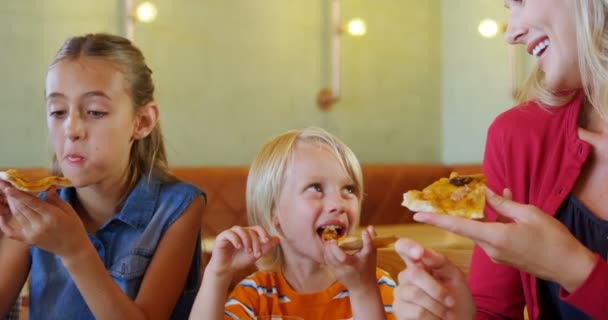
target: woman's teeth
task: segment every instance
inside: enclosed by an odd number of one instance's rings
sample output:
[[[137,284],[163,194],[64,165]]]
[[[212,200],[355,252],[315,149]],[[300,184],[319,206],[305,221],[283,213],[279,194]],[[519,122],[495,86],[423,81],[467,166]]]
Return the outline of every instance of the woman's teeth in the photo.
[[[537,44],[532,51],[533,56],[537,57],[538,58],[544,50],[545,49],[549,46],[549,39],[547,39]]]

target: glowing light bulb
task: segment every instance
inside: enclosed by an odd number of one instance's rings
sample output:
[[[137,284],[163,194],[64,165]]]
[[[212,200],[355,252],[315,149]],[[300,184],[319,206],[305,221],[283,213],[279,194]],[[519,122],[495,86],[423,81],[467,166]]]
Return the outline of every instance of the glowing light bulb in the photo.
[[[491,19],[485,19],[480,22],[480,23],[478,27],[478,30],[481,35],[486,38],[492,38],[496,36],[498,32],[498,25],[496,21]]]
[[[348,33],[354,36],[362,36],[366,34],[366,26],[365,22],[361,19],[356,18],[358,19],[352,19],[348,24],[348,28],[347,26]]]
[[[139,5],[136,10],[136,14],[137,20],[142,22],[147,23],[151,22],[155,20],[157,16],[157,9],[155,5],[149,2],[144,2]]]

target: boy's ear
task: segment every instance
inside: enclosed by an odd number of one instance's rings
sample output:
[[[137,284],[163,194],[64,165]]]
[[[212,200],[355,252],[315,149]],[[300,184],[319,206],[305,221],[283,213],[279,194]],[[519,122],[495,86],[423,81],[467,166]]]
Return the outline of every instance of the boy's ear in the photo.
[[[158,106],[153,102],[149,102],[138,111],[136,115],[135,124],[133,135],[133,140],[137,140],[142,139],[148,136],[152,131],[158,122],[159,120],[159,113]]]

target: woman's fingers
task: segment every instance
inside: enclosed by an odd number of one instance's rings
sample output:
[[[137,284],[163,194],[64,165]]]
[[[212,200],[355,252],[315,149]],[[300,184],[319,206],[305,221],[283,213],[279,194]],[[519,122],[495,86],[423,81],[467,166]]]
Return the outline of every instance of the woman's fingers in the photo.
[[[428,272],[424,268],[415,265],[406,267],[406,269],[399,273],[398,280],[399,284],[402,284],[414,286],[439,303],[449,307],[449,305],[452,301],[452,299],[448,297],[447,291],[443,285],[439,282]]]
[[[398,309],[396,313],[410,316],[406,319],[443,319],[448,310],[445,306],[438,302],[418,287],[410,285],[404,285],[402,286],[398,286],[394,291],[394,307]]]

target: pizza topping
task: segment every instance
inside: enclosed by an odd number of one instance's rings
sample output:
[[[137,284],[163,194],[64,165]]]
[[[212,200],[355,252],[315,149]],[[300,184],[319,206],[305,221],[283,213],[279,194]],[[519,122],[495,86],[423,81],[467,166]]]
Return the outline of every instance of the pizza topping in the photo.
[[[337,240],[345,234],[345,228],[341,226],[335,225],[324,225],[326,226],[322,226],[317,229],[317,233],[322,237],[323,241]]]
[[[457,176],[449,179],[449,183],[456,186],[464,186],[468,184],[472,181],[473,181],[473,178],[469,176]]]
[[[402,205],[416,212],[422,211],[439,213],[457,216],[474,219],[483,218],[483,211],[485,204],[485,185],[486,179],[482,174],[468,175],[459,175],[453,171],[448,178],[441,178],[425,188],[421,191],[415,190],[411,190],[404,194],[404,199]]]

